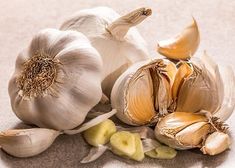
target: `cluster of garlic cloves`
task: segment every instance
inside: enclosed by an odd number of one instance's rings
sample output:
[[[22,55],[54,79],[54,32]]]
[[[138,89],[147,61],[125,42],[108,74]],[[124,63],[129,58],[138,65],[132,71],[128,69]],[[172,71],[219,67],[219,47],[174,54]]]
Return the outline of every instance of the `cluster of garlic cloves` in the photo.
[[[159,115],[164,115],[168,113],[167,110],[171,103],[172,96],[171,89],[176,71],[177,70],[175,64],[167,60],[157,59],[139,62],[135,64],[128,69],[119,77],[114,86],[111,95],[111,101],[112,107],[118,110],[116,115],[119,119],[128,124],[133,125],[141,125],[150,124],[156,122],[155,118]]]
[[[226,132],[228,128],[224,124],[216,119],[212,118],[212,120],[203,114],[184,112],[174,112],[160,119],[156,126],[155,131],[155,136],[160,142],[164,143],[173,148],[181,150],[196,148],[201,148],[201,151],[205,154],[213,155],[218,154],[224,151],[230,147],[231,142],[230,138]]]

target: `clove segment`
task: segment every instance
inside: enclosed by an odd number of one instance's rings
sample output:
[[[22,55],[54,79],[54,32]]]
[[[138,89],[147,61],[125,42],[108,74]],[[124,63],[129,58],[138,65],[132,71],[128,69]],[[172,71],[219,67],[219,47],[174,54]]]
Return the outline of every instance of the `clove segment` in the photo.
[[[16,129],[4,131],[0,132],[0,145],[3,150],[7,153],[13,156],[18,157],[31,157],[37,155],[41,153],[50,147],[54,141],[60,134],[60,132],[55,130],[42,128],[34,128],[30,129]]]
[[[197,49],[199,45],[200,41],[200,35],[197,24],[196,19],[195,21],[194,17],[192,23],[188,26],[178,35],[174,38],[166,40],[160,41],[158,44],[157,51],[168,58],[178,60],[185,60],[189,59],[193,56]]]

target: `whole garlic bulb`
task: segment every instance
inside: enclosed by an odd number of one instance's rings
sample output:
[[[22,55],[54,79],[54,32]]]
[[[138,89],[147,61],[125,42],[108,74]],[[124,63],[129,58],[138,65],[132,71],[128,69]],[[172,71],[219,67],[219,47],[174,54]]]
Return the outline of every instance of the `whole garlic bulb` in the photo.
[[[102,61],[100,56],[96,49],[92,47],[88,39],[81,33],[74,31],[62,31],[54,29],[45,29],[36,34],[27,49],[18,55],[15,66],[15,71],[11,78],[8,89],[11,101],[12,108],[15,114],[23,121],[30,124],[34,124],[40,127],[52,128],[58,130],[65,130],[75,128],[83,122],[89,110],[99,102],[102,96],[101,81],[101,73]]]
[[[102,80],[102,88],[105,95],[109,97],[114,83],[117,78],[127,69],[127,67],[133,63],[149,58],[148,52],[146,47],[146,43],[137,30],[134,26],[141,22],[151,14],[151,9],[147,8],[140,8],[129,13],[123,16],[121,16],[112,9],[107,7],[97,7],[95,8],[82,10],[78,12],[66,20],[62,25],[60,29],[63,30],[75,30],[81,32],[88,37],[92,44],[97,50],[100,54],[102,58],[103,62]]]
[[[153,123],[155,118],[158,114],[163,115],[167,114],[167,111],[172,102],[172,98],[171,89],[174,79],[175,74],[177,71],[175,64],[167,60],[161,59],[156,59],[152,60],[143,61],[136,63],[129,68],[119,77],[114,86],[111,95],[111,103],[113,108],[117,109],[117,117],[124,122],[131,125],[141,125]]]

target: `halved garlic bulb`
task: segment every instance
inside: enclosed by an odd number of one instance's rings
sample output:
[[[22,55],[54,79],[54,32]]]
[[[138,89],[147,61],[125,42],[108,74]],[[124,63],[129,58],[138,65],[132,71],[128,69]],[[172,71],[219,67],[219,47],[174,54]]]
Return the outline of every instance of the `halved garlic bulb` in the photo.
[[[174,64],[168,60],[160,59],[156,59],[154,60],[143,61],[135,64],[128,69],[119,77],[114,86],[111,95],[111,102],[113,108],[117,109],[117,117],[127,124],[134,125],[142,125],[151,123],[159,112],[162,116],[168,113],[167,110],[172,102],[171,86],[172,86],[175,74],[177,70]]]
[[[36,34],[27,49],[19,54],[16,61],[15,71],[9,83],[8,91],[10,96],[12,109],[19,118],[26,123],[34,124],[40,127],[52,128],[58,130],[65,130],[72,129],[80,125],[84,120],[87,114],[100,100],[102,95],[101,82],[101,77],[102,61],[100,56],[96,49],[92,47],[88,39],[81,33],[74,31],[62,31],[54,29],[45,29]]]
[[[13,156],[20,157],[30,157],[39,154],[49,148],[54,141],[60,133],[60,132],[55,130],[42,128],[32,128],[30,129],[18,129],[3,131],[0,132],[0,145],[3,150],[9,154]]]
[[[173,148],[182,150],[194,148],[201,148],[204,154],[214,155],[222,152],[228,148],[230,144],[229,141],[229,137],[226,133],[227,127],[221,122],[216,118],[209,118],[203,114],[198,113],[180,112],[174,112],[160,119],[155,128],[155,135],[158,140],[163,143]]]
[[[188,59],[192,56],[193,56],[197,49],[200,42],[200,36],[196,20],[193,17],[193,22],[188,26],[178,35],[174,38],[158,42],[158,44],[157,51],[168,58],[178,60],[184,60]]]

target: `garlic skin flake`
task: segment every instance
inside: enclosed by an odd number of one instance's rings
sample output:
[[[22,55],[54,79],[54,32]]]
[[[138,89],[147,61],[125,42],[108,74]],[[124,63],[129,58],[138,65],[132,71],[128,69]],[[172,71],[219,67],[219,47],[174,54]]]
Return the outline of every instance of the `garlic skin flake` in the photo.
[[[54,141],[60,133],[61,132],[50,129],[38,128],[33,128],[31,129],[21,129],[9,130],[0,132],[0,145],[3,150],[9,154],[16,157],[31,157],[39,154],[49,148]]]
[[[196,20],[193,17],[193,22],[188,26],[178,35],[174,38],[166,40],[160,41],[158,44],[157,51],[168,58],[178,60],[183,60],[190,59],[190,57],[192,57],[196,51],[199,45],[200,41],[200,35],[197,24]]]
[[[111,95],[111,103],[113,108],[117,109],[117,117],[124,122],[130,125],[140,125],[151,124],[152,122],[156,122],[155,119],[158,115],[164,115],[168,113],[167,110],[170,105],[171,105],[172,101],[171,86],[173,82],[175,74],[177,70],[174,64],[168,60],[160,59],[151,60],[143,61],[136,63],[129,68],[119,77],[114,86]]]
[[[147,8],[140,8],[129,13],[123,16],[121,16],[116,12],[112,9],[107,7],[97,7],[95,8],[82,10],[76,13],[65,21],[60,28],[62,30],[75,30],[82,33],[88,37],[92,44],[97,50],[100,54],[102,58],[103,62],[102,79],[102,87],[104,94],[108,97],[110,97],[111,90],[116,79],[133,63],[149,58],[148,52],[145,41],[134,26],[138,24],[151,15],[151,9]]]
[[[102,61],[100,56],[96,49],[92,47],[88,39],[81,33],[74,31],[62,31],[54,29],[45,29],[36,34],[30,44],[29,47],[18,55],[15,66],[15,71],[9,82],[8,91],[10,96],[12,109],[17,116],[26,123],[57,130],[65,130],[72,129],[80,125],[84,120],[89,110],[93,108],[100,100],[102,95],[101,82],[101,77]]]

